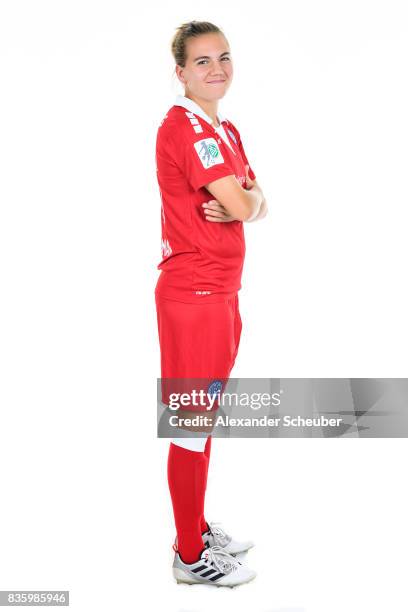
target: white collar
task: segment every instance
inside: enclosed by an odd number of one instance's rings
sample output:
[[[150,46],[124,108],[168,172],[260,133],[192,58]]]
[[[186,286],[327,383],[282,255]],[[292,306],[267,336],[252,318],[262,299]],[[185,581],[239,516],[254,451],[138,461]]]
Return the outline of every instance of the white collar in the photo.
[[[199,116],[212,126],[213,122],[212,120],[197,103],[190,99],[186,97],[178,94],[175,101],[175,105],[183,107],[190,111]],[[217,112],[217,116],[219,120],[220,124],[227,119]]]

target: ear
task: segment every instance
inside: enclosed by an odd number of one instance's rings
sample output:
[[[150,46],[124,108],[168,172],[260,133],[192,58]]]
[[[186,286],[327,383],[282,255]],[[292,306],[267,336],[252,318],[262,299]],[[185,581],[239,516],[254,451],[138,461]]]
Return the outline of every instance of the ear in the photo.
[[[183,68],[178,65],[176,65],[175,70],[176,70],[176,74],[179,80],[183,83],[185,83],[186,82],[184,76],[183,72],[184,72]]]

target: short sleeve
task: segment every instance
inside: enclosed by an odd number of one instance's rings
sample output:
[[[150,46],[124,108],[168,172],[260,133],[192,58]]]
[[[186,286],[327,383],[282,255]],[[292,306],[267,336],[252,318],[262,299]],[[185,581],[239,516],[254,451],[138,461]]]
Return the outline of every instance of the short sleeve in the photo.
[[[184,143],[184,170],[186,178],[194,190],[198,190],[207,184],[218,179],[231,175],[235,175],[234,171],[230,164],[225,160],[215,138],[210,137],[199,140]]]

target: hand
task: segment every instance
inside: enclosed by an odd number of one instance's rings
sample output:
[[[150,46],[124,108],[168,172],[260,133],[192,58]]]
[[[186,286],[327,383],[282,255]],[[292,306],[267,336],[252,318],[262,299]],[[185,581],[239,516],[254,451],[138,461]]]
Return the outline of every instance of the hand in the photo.
[[[249,176],[249,165],[245,165],[246,179],[246,189],[249,190],[255,185],[255,181],[252,180]]]
[[[225,222],[229,222],[237,220],[229,214],[226,210],[218,201],[213,199],[209,201],[202,204],[204,211],[205,216],[207,221],[221,223]]]

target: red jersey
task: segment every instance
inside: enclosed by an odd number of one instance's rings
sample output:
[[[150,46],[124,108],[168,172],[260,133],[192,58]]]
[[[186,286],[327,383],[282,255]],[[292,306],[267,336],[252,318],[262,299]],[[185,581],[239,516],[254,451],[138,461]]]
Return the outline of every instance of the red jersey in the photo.
[[[156,147],[157,176],[162,202],[161,212],[162,238],[162,260],[158,266],[161,271],[156,287],[156,293],[163,297],[188,303],[205,302],[209,303],[229,300],[241,287],[241,278],[245,253],[244,224],[240,221],[221,223],[207,221],[201,204],[215,198],[203,187],[208,183],[228,175],[234,175],[242,186],[246,187],[245,164],[249,165],[238,130],[231,122],[218,115],[222,128],[213,128],[211,120],[195,102],[183,96],[178,96],[175,104],[168,112],[158,129]],[[253,181],[256,177],[250,167],[249,176]]]

